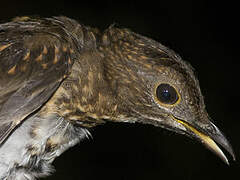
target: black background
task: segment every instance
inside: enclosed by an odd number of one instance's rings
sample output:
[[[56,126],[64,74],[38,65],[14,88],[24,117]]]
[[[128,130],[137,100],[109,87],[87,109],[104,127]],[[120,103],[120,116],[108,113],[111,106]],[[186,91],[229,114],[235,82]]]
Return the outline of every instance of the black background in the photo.
[[[154,39],[176,51],[196,69],[209,114],[218,126],[226,135],[232,144],[238,160],[240,155],[239,134],[240,123],[239,114],[239,71],[239,12],[238,5],[230,1],[150,1],[123,2],[101,1],[96,2],[68,1],[59,0],[55,1],[5,1],[0,1],[0,20],[4,22],[16,16],[27,15],[38,15],[46,17],[57,15],[65,15],[73,18],[84,24],[97,27],[103,30],[113,23],[129,28],[136,32]],[[54,161],[57,172],[45,179],[74,179],[89,180],[98,179],[125,180],[174,179],[202,179],[206,180],[215,179],[238,179],[240,171],[239,161],[232,162],[229,167],[223,163],[219,159],[200,144],[183,136],[177,135],[168,131],[150,126],[129,124],[113,124],[109,123],[92,131],[93,139],[86,140],[66,152]]]

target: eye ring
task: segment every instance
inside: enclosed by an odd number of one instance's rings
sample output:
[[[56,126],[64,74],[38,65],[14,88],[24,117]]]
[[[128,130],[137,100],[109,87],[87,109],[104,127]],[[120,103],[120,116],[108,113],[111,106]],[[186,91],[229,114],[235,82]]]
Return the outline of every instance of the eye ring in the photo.
[[[161,84],[157,84],[154,90],[154,97],[156,102],[161,105],[166,106],[175,106],[181,101],[181,97],[179,93],[176,89],[176,88],[171,85],[167,83],[159,83]]]

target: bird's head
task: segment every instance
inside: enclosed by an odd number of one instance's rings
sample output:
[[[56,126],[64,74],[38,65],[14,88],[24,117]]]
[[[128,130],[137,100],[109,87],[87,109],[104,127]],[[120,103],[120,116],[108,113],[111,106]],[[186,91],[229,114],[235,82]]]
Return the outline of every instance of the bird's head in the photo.
[[[104,59],[103,63],[104,65],[103,72],[105,81],[108,83],[108,91],[111,91],[111,98],[114,99],[115,105],[112,106],[115,112],[105,119],[123,122],[138,122],[152,125],[163,128],[198,139],[200,141],[219,156],[225,163],[229,162],[217,144],[219,144],[235,158],[232,148],[227,140],[221,132],[211,121],[205,109],[204,100],[200,90],[199,83],[194,74],[192,67],[181,59],[178,55],[164,46],[154,41],[124,29],[119,29],[111,27],[107,30],[103,36],[102,41],[102,45],[99,49]]]

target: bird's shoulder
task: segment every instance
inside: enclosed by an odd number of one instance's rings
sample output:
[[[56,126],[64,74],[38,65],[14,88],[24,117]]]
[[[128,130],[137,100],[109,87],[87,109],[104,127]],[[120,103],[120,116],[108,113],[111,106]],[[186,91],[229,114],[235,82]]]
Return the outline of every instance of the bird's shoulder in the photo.
[[[42,19],[38,18],[34,19],[30,18],[20,18],[4,24],[0,24],[0,144],[5,140],[15,127],[25,119],[29,115],[42,106],[58,88],[60,84],[69,74],[78,50],[71,32],[74,30],[73,25],[69,26],[70,20],[62,18]]]

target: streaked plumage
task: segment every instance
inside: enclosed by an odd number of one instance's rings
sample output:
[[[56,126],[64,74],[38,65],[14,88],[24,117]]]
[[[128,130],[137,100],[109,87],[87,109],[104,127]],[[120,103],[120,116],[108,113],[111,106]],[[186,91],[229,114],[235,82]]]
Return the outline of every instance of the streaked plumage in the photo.
[[[201,141],[227,163],[226,157],[214,142],[215,141],[221,145],[234,157],[233,151],[227,141],[215,125],[211,123],[207,114],[198,82],[190,65],[185,62],[175,53],[159,43],[125,29],[120,29],[112,26],[103,32],[80,24],[74,20],[65,17],[41,18],[20,17],[15,19],[11,22],[0,25],[0,160],[0,179],[32,179],[49,175],[52,171],[51,163],[57,156],[89,135],[88,129],[107,121],[122,122],[137,122],[154,125],[194,137]]]

